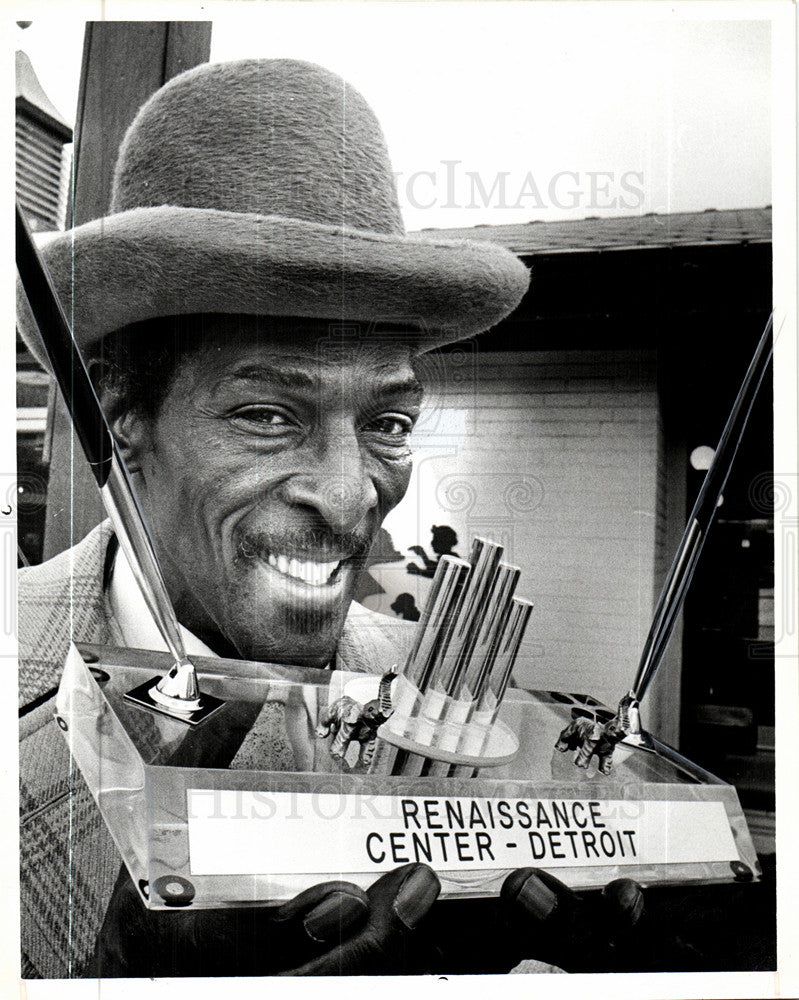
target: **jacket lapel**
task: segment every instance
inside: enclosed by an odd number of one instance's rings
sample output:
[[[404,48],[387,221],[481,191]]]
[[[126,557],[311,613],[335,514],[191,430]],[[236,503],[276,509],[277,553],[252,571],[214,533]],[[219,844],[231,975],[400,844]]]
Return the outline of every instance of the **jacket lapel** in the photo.
[[[70,641],[108,642],[108,620],[102,583],[106,553],[111,533],[109,521],[96,528],[78,545],[41,565],[19,571],[18,585],[19,690],[19,702],[22,710],[54,691],[58,684]]]
[[[51,978],[79,976],[85,972],[120,864],[119,856],[87,787],[71,759],[65,739],[53,720],[54,698],[71,641],[105,642],[108,638],[108,621],[102,583],[110,526],[106,522],[91,532],[79,545],[40,566],[20,571],[18,585],[19,627],[20,769],[20,874],[23,965],[27,975]]]

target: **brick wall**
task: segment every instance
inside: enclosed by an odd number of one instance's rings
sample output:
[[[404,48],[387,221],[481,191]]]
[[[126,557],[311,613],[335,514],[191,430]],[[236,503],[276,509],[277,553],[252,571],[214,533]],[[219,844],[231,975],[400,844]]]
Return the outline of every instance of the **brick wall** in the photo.
[[[614,705],[631,682],[652,613],[656,575],[663,558],[663,534],[658,525],[658,500],[663,511],[664,495],[654,353],[647,351],[477,353],[468,347],[457,354],[431,359],[429,407],[415,434],[416,467],[408,496],[385,522],[396,549],[406,554],[409,545],[422,543],[430,554],[431,525],[449,524],[458,534],[457,554],[466,556],[474,534],[485,534],[505,544],[508,558],[523,568],[518,594],[534,600],[536,607],[514,676],[524,686],[588,692]],[[408,574],[406,561],[374,566],[371,573],[387,593],[369,596],[363,603],[389,614],[398,592],[410,593],[421,608],[430,580]]]

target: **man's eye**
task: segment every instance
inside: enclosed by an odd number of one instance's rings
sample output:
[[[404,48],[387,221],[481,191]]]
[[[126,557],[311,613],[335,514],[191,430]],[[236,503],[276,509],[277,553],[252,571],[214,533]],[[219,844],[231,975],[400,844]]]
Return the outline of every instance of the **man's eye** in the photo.
[[[398,414],[384,414],[370,421],[366,426],[366,430],[378,433],[396,439],[403,439],[409,435],[413,429],[413,422],[409,417]]]
[[[246,421],[251,424],[255,424],[261,428],[268,428],[280,429],[291,426],[291,422],[285,413],[273,407],[261,405],[251,405],[238,408],[230,416],[235,419]]]

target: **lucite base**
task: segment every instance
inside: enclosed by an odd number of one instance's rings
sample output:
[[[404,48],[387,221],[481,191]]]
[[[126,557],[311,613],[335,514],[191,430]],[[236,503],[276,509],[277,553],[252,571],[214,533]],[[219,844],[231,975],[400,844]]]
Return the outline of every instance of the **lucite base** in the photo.
[[[509,689],[500,711],[501,726],[518,740],[519,752],[476,777],[385,775],[356,762],[357,746],[341,761],[330,756],[331,736],[321,740],[315,733],[320,711],[364,675],[194,657],[202,692],[226,702],[222,708],[196,727],[128,702],[125,694],[170,667],[166,654],[83,645],[70,651],[56,703],[59,723],[145,904],[152,908],[260,905],[283,900],[318,882],[343,878],[366,888],[382,872],[410,860],[423,860],[437,868],[445,898],[496,895],[508,870],[529,865],[548,868],[573,888],[590,888],[623,876],[643,883],[720,882],[757,877],[756,856],[735,791],[655,742],[645,749],[619,746],[612,776],[575,767],[572,755],[554,750],[559,732],[577,713],[609,711],[585,696]],[[280,718],[280,739],[258,740],[258,728],[265,717]],[[290,753],[294,770],[273,767]]]

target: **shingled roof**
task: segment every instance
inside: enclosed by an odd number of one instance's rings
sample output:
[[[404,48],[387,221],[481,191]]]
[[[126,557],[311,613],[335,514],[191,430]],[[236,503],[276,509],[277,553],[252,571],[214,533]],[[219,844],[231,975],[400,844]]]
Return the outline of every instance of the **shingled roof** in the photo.
[[[520,255],[554,254],[629,249],[720,244],[771,243],[771,206],[758,209],[722,210],[709,209],[702,212],[666,214],[649,213],[645,215],[547,222],[543,221],[511,225],[479,225],[471,228],[422,230],[446,239],[476,239],[498,243]]]

